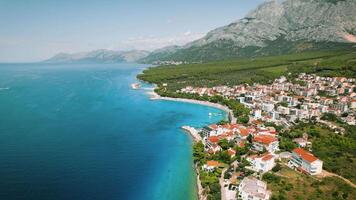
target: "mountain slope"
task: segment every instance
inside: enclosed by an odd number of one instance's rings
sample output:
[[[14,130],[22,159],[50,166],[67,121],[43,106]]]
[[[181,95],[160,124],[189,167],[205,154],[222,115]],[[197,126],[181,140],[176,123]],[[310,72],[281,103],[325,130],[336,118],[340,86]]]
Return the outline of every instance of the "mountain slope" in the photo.
[[[49,59],[44,61],[44,62],[49,63],[107,63],[130,62],[134,62],[145,57],[150,53],[146,51],[133,50],[131,51],[117,51],[107,50],[101,49],[103,50],[97,50],[89,52],[76,53],[72,54],[62,53],[58,54],[53,57]]]
[[[146,62],[169,61],[180,61],[203,62],[213,60],[218,60],[231,58],[267,55],[274,55],[312,50],[335,49],[350,49],[356,41],[356,0],[286,0],[284,1],[269,1],[262,4],[254,10],[246,15],[246,17],[228,25],[214,30],[210,32],[204,37],[200,39],[181,47],[176,47],[167,51],[162,50],[158,52],[154,52],[141,61]]]

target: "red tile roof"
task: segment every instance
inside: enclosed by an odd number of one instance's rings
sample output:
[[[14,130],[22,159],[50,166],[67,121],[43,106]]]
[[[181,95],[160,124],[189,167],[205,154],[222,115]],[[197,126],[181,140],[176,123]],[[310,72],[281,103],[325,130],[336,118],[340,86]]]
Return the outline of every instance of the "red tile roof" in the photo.
[[[269,135],[258,135],[254,137],[253,140],[255,142],[256,142],[269,145],[269,144],[278,140],[278,139],[273,136]]]
[[[248,130],[246,129],[241,128],[239,129],[240,135],[244,136],[248,136],[249,134]]]
[[[292,151],[297,154],[299,156],[304,160],[310,163],[313,162],[318,159],[318,158],[314,156],[314,155],[307,151],[301,148],[297,148]]]
[[[236,151],[232,149],[228,149],[228,154],[231,156],[236,154]]]
[[[214,129],[214,130],[218,128],[218,125],[214,124],[213,124],[209,126],[209,128]]]
[[[212,143],[218,143],[220,139],[220,137],[216,136],[212,136],[208,138],[208,141]]]
[[[268,154],[262,157],[263,162],[264,161],[266,161],[272,159],[274,156],[270,154]]]
[[[230,125],[229,124],[225,124],[224,123],[223,128],[228,129],[230,129]]]
[[[220,165],[218,161],[210,160],[211,161],[207,161],[207,165],[211,167],[218,167]]]

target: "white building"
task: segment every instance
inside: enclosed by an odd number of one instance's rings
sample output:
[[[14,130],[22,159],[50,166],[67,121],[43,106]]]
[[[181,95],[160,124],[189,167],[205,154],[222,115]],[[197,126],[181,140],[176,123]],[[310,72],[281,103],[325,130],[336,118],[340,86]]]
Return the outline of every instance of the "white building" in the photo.
[[[268,152],[273,153],[279,150],[279,143],[277,138],[273,136],[269,135],[258,135],[253,138],[253,149],[257,151],[263,151],[264,147]]]
[[[247,157],[247,161],[249,161],[251,165],[251,170],[258,172],[264,173],[271,170],[276,164],[275,163],[275,156],[269,153],[259,156],[255,155]]]
[[[254,109],[254,117],[257,119],[261,119],[262,117],[262,111],[260,109],[256,109],[255,111]]]
[[[268,112],[270,112],[274,110],[274,104],[272,103],[263,103],[262,106],[262,110]]]
[[[211,161],[207,161],[207,163],[202,166],[202,168],[204,171],[211,172],[215,171],[216,168],[220,166],[220,163],[218,161],[210,160]]]
[[[241,182],[239,186],[239,199],[246,200],[267,200],[269,199],[271,195],[271,191],[267,190],[267,184],[264,182],[259,180],[254,177],[245,177]]]
[[[303,172],[305,172],[311,175],[314,175],[319,174],[322,172],[322,168],[323,162],[309,152],[301,148],[297,148],[293,150],[291,159],[288,163],[288,165],[292,168],[297,169]]]

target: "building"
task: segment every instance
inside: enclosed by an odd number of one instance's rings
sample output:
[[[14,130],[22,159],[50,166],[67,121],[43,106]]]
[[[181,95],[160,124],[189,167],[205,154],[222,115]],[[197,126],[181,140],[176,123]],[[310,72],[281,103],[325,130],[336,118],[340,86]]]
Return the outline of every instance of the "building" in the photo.
[[[288,164],[291,168],[296,169],[309,174],[312,175],[320,174],[322,172],[322,168],[323,162],[316,157],[311,153],[301,148],[297,148],[293,150],[291,158],[288,163]]]
[[[208,138],[207,138],[205,143],[205,147],[209,153],[214,154],[220,151],[221,151],[221,147],[218,144],[219,140],[220,142],[220,137],[216,136],[212,136]]]
[[[253,144],[252,148],[257,151],[263,151],[265,148],[268,152],[273,153],[279,150],[279,143],[277,138],[271,135],[258,135],[253,138]]]
[[[220,163],[218,161],[210,160],[211,161],[207,161],[207,163],[202,166],[202,169],[205,171],[209,172],[213,172],[216,168],[220,166]]]
[[[276,164],[275,163],[275,156],[269,153],[268,153],[258,156],[259,155],[254,155],[247,157],[247,161],[249,161],[251,165],[250,169],[257,172],[264,173],[271,170]]]
[[[269,199],[271,195],[271,191],[267,190],[267,184],[264,182],[259,180],[254,177],[245,177],[241,182],[239,185],[239,199],[246,200],[267,200]]]
[[[236,151],[234,149],[230,148],[227,150],[227,152],[230,156],[231,158],[235,157],[236,153]]]

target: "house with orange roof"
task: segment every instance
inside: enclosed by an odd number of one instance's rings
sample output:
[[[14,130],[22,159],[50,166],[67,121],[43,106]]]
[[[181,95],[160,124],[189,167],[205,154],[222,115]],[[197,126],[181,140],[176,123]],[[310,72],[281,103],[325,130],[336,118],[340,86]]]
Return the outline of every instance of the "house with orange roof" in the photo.
[[[301,148],[297,148],[293,150],[291,158],[288,163],[288,166],[294,169],[307,173],[311,175],[316,175],[321,173],[322,171],[323,162],[316,157],[311,153]]]
[[[251,165],[249,168],[250,169],[257,172],[264,173],[269,171],[276,165],[275,160],[275,156],[269,153],[265,153],[267,154],[259,155],[254,155],[247,157],[247,161],[249,161]]]
[[[242,139],[246,139],[250,133],[248,129],[244,128],[239,128],[238,130],[237,128],[237,133],[239,138]]]
[[[236,151],[234,149],[230,148],[227,150],[227,152],[230,156],[232,158],[236,155]]]
[[[208,152],[212,154],[214,154],[220,151],[221,151],[221,147],[218,145],[218,141],[219,142],[221,138],[218,136],[210,136],[212,137],[208,137],[205,142],[205,147]]]
[[[207,163],[202,166],[202,169],[205,171],[209,172],[213,172],[216,168],[220,166],[220,163],[218,161],[210,160],[211,161],[207,161]]]
[[[271,135],[257,135],[253,138],[252,145],[253,150],[259,151],[263,151],[265,148],[268,152],[273,153],[279,150],[279,142],[277,138]]]

